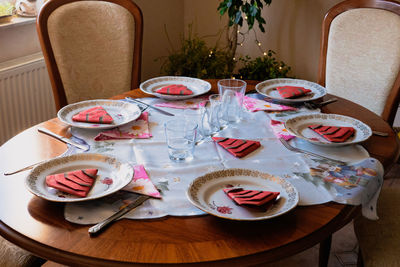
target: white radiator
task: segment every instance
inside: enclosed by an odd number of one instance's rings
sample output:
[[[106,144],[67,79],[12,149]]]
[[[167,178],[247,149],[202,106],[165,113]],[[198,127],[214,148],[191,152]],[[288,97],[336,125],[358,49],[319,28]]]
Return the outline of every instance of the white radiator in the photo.
[[[0,145],[23,130],[43,121],[47,120],[56,116],[56,111],[50,82],[44,60],[41,53],[5,62],[0,64]]]

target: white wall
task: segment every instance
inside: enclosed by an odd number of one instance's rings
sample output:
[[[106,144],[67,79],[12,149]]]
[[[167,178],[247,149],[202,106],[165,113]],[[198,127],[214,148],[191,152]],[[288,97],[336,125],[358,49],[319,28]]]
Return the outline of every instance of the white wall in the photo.
[[[144,32],[142,62],[142,79],[143,81],[150,78],[155,77],[160,75],[160,67],[161,61],[155,61],[155,59],[165,56],[167,56],[171,47],[167,39],[165,28],[165,26],[173,46],[178,46],[180,37],[182,34],[184,28],[183,17],[184,19],[183,0],[133,0],[141,8],[144,19]]]
[[[317,77],[320,44],[321,28],[323,18],[326,12],[341,0],[273,0],[270,6],[264,7],[263,12],[263,16],[267,21],[265,34],[258,29],[258,25],[254,26],[257,38],[262,44],[263,50],[273,49],[277,54],[277,58],[292,67],[292,72],[296,77],[314,81],[316,81]],[[219,2],[218,0],[185,0],[184,12],[185,14],[185,24],[193,22],[196,27],[199,36],[204,36],[215,35],[220,30],[226,27],[227,18],[226,14],[222,17],[218,14],[217,9]],[[238,52],[239,55],[249,55],[252,57],[263,56],[255,42],[255,35],[252,30],[246,37],[243,47],[239,47]],[[211,44],[215,44],[216,37],[206,39]],[[243,32],[247,31],[247,24],[240,30]]]

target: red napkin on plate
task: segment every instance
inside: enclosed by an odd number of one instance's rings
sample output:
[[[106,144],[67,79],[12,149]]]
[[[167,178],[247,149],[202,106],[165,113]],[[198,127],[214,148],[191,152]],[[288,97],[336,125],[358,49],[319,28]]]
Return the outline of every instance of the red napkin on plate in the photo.
[[[276,200],[276,199],[280,194],[280,192],[263,191],[255,190],[245,190],[242,188],[237,188],[234,187],[230,188],[226,188],[222,190],[227,194],[227,196],[230,198],[237,204],[240,205],[245,205],[258,206],[258,207],[267,205],[272,202]]]
[[[236,157],[240,158],[245,156],[252,152],[261,146],[260,142],[256,141],[240,139],[229,138],[219,137],[212,137],[213,140],[230,153]]]
[[[311,125],[307,127],[309,128],[317,133],[329,141],[334,142],[344,142],[352,136],[354,135],[355,131],[356,130],[352,127],[343,127],[331,126],[315,125]]]
[[[171,95],[189,95],[193,94],[193,92],[185,86],[180,84],[173,84],[161,88],[157,90],[156,89],[156,93]]]
[[[113,121],[113,119],[102,106],[97,106],[84,111],[82,111],[72,117],[72,121],[85,122],[96,123],[111,124]]]
[[[277,88],[279,94],[284,98],[296,98],[305,95],[311,91],[310,89],[306,89],[302,87],[290,86],[283,86],[281,87],[276,87],[276,90]]]
[[[92,187],[95,181],[97,175],[98,169],[87,169],[83,170],[78,170],[65,173],[60,173],[46,176],[46,185],[53,188],[57,189],[60,191],[81,197],[86,197],[88,193]]]

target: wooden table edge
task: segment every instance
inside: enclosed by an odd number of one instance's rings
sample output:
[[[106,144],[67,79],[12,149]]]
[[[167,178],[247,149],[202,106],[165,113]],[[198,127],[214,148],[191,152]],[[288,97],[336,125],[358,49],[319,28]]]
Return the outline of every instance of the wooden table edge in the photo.
[[[42,258],[63,264],[74,264],[74,266],[159,266],[163,265],[174,266],[210,266],[210,264],[218,264],[218,266],[229,266],[233,264],[238,264],[245,266],[257,264],[274,262],[294,255],[312,247],[328,238],[330,235],[340,229],[348,223],[355,217],[360,214],[361,207],[342,204],[344,207],[337,216],[333,218],[330,222],[310,235],[287,245],[264,252],[257,253],[250,255],[227,259],[223,259],[215,261],[192,262],[178,263],[137,263],[125,262],[102,259],[79,255],[66,251],[54,248],[34,240],[21,234],[17,231],[5,224],[0,219],[0,235],[9,241],[21,247]],[[203,215],[207,217],[212,215]]]

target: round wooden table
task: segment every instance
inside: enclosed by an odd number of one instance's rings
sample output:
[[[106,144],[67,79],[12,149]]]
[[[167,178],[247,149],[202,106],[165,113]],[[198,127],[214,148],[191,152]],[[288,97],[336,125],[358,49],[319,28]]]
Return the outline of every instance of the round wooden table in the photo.
[[[195,217],[171,217],[155,220],[135,220],[123,219],[115,223],[101,234],[95,237],[89,237],[88,227],[67,222],[63,216],[64,204],[50,202],[32,195],[24,186],[24,181],[27,171],[10,176],[3,176],[4,172],[14,170],[47,159],[52,158],[66,151],[66,145],[36,131],[38,126],[47,128],[61,135],[68,136],[68,127],[57,119],[52,119],[24,131],[11,139],[0,147],[0,234],[10,241],[41,257],[67,265],[108,266],[166,264],[189,264],[208,265],[212,263],[220,265],[236,265],[243,266],[275,261],[296,254],[323,241],[323,249],[329,248],[330,236],[359,214],[360,207],[331,203],[297,208],[287,214],[270,220],[251,222],[224,220],[210,215]],[[378,116],[360,106],[340,98],[339,101],[324,107],[324,112],[341,114],[354,117],[368,124],[375,130],[389,133],[388,137],[373,136],[362,145],[388,169],[396,161],[399,151],[399,143],[391,127]],[[126,96],[141,97],[146,95],[137,89],[116,97],[118,99]],[[322,254],[321,266],[327,263],[327,256]],[[248,84],[248,90],[254,89],[254,84]],[[216,90],[215,81],[212,90]]]

